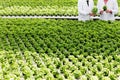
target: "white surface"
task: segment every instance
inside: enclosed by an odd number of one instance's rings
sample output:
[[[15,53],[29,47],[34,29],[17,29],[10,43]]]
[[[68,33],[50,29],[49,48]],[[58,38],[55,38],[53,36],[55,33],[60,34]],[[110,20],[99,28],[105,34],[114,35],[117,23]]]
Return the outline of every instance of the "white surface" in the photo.
[[[78,19],[78,16],[1,16],[1,18],[40,18],[53,19]],[[94,17],[90,17],[93,19],[99,19],[101,17],[96,16]],[[116,20],[120,20],[120,17],[116,16],[115,18]]]

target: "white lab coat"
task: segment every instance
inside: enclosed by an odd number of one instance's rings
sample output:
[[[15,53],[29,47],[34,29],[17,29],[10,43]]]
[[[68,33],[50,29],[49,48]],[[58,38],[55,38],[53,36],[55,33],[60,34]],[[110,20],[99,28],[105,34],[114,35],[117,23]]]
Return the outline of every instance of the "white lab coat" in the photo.
[[[115,16],[114,18],[115,14],[117,14],[118,10],[118,4],[116,0],[108,0],[107,5],[106,3],[107,9],[112,11],[112,15],[111,13],[107,13],[105,12],[102,14],[100,14],[100,19],[103,20],[107,20],[105,21],[110,20],[115,20]],[[103,6],[105,5],[104,0],[98,0],[97,6],[98,10],[98,12],[99,14],[102,9],[103,11]]]
[[[79,21],[83,21],[90,20],[90,17],[89,13],[91,13],[94,6],[94,4],[93,0],[89,0],[89,7],[87,4],[87,0],[78,0],[78,19]]]

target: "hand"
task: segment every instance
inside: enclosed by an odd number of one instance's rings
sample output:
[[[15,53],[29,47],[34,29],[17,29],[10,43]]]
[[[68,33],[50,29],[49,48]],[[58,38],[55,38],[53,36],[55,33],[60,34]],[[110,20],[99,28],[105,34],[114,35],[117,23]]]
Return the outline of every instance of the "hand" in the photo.
[[[101,9],[100,14],[103,14],[104,11],[102,10]]]
[[[111,13],[112,15],[112,11],[110,10],[106,10],[106,13]]]
[[[93,13],[89,13],[90,16],[94,16],[94,14]]]

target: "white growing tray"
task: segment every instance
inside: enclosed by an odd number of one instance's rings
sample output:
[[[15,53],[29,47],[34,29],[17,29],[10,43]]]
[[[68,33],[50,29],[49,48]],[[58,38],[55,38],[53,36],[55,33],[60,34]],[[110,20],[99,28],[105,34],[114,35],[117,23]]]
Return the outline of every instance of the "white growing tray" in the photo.
[[[52,19],[78,19],[78,16],[1,16],[1,18],[39,18]],[[96,17],[90,17],[93,19],[99,19],[101,17],[98,16],[94,16]],[[115,18],[116,20],[120,20],[120,17],[116,16]]]

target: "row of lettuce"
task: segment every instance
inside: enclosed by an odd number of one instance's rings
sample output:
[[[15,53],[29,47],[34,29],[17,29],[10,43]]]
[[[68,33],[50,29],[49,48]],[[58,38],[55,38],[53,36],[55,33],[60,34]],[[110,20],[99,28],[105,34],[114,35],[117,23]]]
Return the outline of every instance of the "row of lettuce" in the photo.
[[[24,5],[28,6],[32,6],[33,7],[41,5],[41,6],[45,6],[49,5],[50,7],[50,5],[55,6],[55,5],[62,6],[76,6],[78,1],[79,0],[68,0],[70,1],[66,0],[21,0],[23,1],[17,0],[1,0],[0,3],[1,1],[0,5],[5,6],[18,6],[16,5],[21,6],[26,6]],[[98,0],[94,0],[95,5],[96,5]],[[118,0],[117,1],[119,5],[120,3],[120,1]]]
[[[25,1],[23,0],[22,2],[17,0],[13,1],[9,1],[5,0],[7,1],[1,1],[0,4],[0,16],[19,16],[24,15],[22,16],[36,15],[40,16],[47,15],[54,15],[63,16],[61,15],[67,16],[65,15],[72,16],[77,16],[78,14],[77,1],[79,0],[68,0],[70,1],[64,0],[55,0],[57,1],[51,0],[38,0],[40,1],[33,0],[31,1],[27,0],[29,1]],[[120,12],[116,15],[120,16]],[[97,2],[96,0],[95,3]]]
[[[75,20],[69,20],[39,19],[0,19],[0,73],[0,79],[3,80],[11,80],[9,79],[19,80],[23,79],[24,80],[39,80],[43,79],[50,80],[66,80],[64,79],[73,80],[77,79],[86,80],[119,80],[120,76],[120,63],[119,65],[120,57],[120,26],[119,21],[111,22],[99,21],[95,21],[79,22]]]
[[[74,15],[78,13],[76,12],[77,10],[76,6],[77,4],[77,0],[68,0],[70,1],[66,0],[21,0],[23,1],[15,0],[10,0],[12,1],[6,0],[1,0],[0,3],[0,15],[7,15],[5,16],[10,15],[41,15],[39,16],[44,15],[65,15],[69,14],[70,15]]]
[[[34,7],[28,6],[14,6],[6,7],[0,6],[0,16],[31,16],[29,15],[35,16],[33,15],[41,16],[45,16],[43,15],[48,16],[52,16],[56,15],[60,16],[65,15],[63,16],[68,15],[77,15],[78,13],[76,5],[75,7],[73,6],[74,7],[65,6],[61,7],[57,6],[38,6]]]
[[[119,36],[120,30],[119,25],[119,21],[113,22],[95,21],[96,22],[90,21],[85,23],[83,22],[74,21],[70,20],[54,20],[36,19],[1,19],[0,22],[0,44],[1,44],[0,46],[2,49],[9,50],[10,48],[12,49],[16,49],[10,47],[14,47],[18,48],[15,50],[18,50],[20,45],[24,52],[24,49],[32,48],[34,49],[28,49],[37,52],[41,51],[49,53],[49,50],[51,53],[51,51],[55,53],[59,50],[63,52],[65,51],[70,52],[78,51],[81,53],[87,52],[88,53],[98,53],[96,54],[105,53],[111,53],[117,50],[119,50],[120,45],[119,40],[120,42],[120,34]],[[30,46],[31,44],[31,48]]]
[[[56,6],[54,5],[61,6],[75,6],[76,5],[78,0],[68,0],[70,1],[66,0],[21,0],[23,1],[17,0],[10,0],[12,1],[6,0],[1,0],[0,3],[1,1],[0,5],[5,6],[3,7],[10,6],[29,6],[33,7],[40,6],[49,6],[47,5],[52,6]]]
[[[76,6],[61,6],[63,7],[55,6],[38,6],[34,7],[28,6],[12,6],[6,7],[0,6],[0,16],[78,16],[78,7]],[[120,9],[119,11],[116,15],[116,16],[120,16]]]
[[[85,80],[119,80],[120,78],[120,63],[119,65],[120,56],[110,56],[103,57],[102,55],[98,55],[96,54],[92,56],[89,55],[85,57],[84,54],[77,55],[75,56],[71,55],[66,58],[65,59],[65,55],[63,55],[64,57],[63,59],[60,58],[53,53],[47,54],[39,54],[35,52],[31,52],[27,51],[23,52],[3,51],[0,51],[0,79],[3,80],[45,80],[66,80],[64,79],[71,80],[78,80],[76,79]]]

